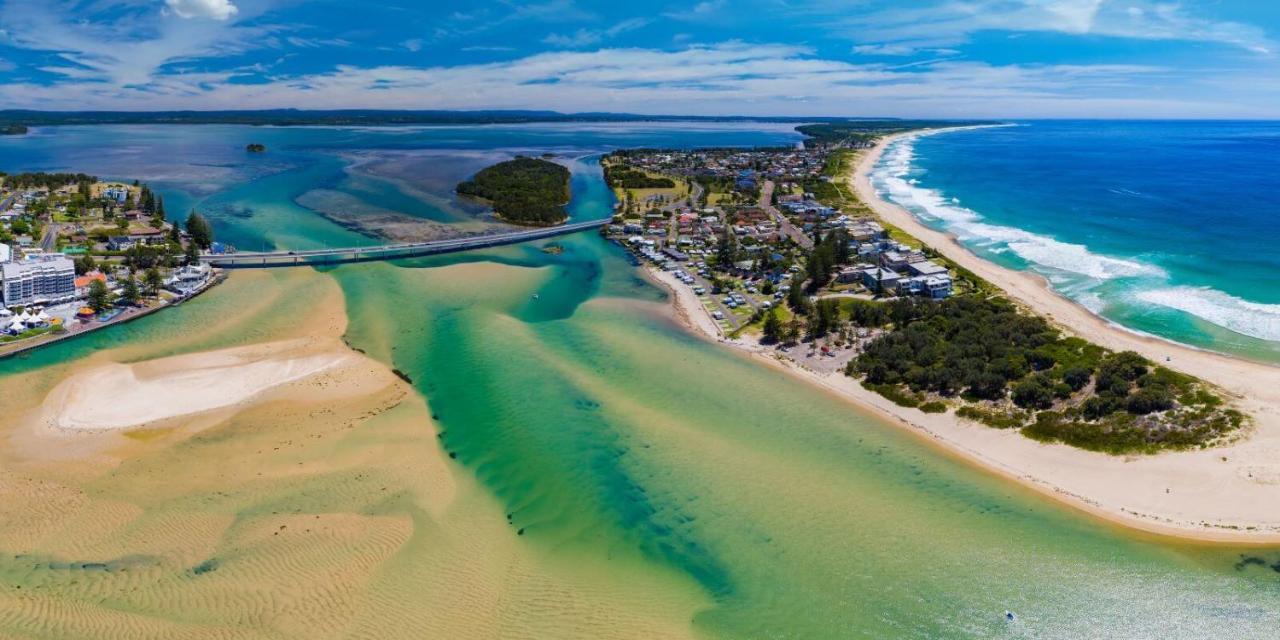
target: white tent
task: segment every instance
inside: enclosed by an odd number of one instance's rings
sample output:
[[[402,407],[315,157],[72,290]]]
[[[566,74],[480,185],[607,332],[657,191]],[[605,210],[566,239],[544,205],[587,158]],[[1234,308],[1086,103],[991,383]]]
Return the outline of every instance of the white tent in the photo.
[[[0,318],[7,318],[13,316],[12,311],[4,308],[0,308]]]
[[[41,323],[48,323],[52,318],[42,309],[33,319]]]
[[[31,319],[31,317],[25,310],[13,320],[15,321],[13,322],[27,324]]]
[[[9,330],[11,333],[18,334],[23,332],[26,330],[26,326],[21,322],[15,320],[9,325]]]

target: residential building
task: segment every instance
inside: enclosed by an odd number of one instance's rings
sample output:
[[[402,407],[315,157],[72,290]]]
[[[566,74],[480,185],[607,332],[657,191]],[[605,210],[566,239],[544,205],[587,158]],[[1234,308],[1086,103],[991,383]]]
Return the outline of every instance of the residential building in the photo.
[[[882,291],[893,291],[897,289],[901,276],[897,272],[879,267],[872,266],[866,268],[862,271],[863,275],[863,282],[866,287],[873,291],[877,291],[878,284]]]
[[[6,263],[12,261],[12,249],[6,244],[0,243],[0,263]]]
[[[50,303],[70,301],[75,298],[75,269],[73,261],[59,254],[51,254],[36,260],[27,260],[20,262],[11,262],[0,264],[0,289],[3,293],[3,304],[8,307],[41,303]]]
[[[919,276],[931,276],[944,275],[948,272],[946,268],[931,261],[926,260],[923,261],[906,264],[907,269],[912,275]]]

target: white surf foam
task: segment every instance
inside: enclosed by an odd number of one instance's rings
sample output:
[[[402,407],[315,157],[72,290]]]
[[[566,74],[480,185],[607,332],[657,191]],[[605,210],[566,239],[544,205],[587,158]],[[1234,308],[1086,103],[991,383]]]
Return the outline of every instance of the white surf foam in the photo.
[[[1076,274],[1100,281],[1123,277],[1160,277],[1167,274],[1157,266],[1133,260],[1102,255],[1090,251],[1086,245],[1068,243],[1018,228],[986,223],[977,212],[959,205],[955,198],[948,198],[936,189],[918,186],[908,179],[914,157],[912,137],[902,139],[887,150],[883,164],[874,174],[892,200],[906,207],[919,217],[942,222],[949,231],[964,241],[998,252],[1006,248],[1030,263],[1051,269]]]
[[[1093,289],[1097,284],[1118,278],[1138,278],[1168,281],[1168,273],[1158,266],[1133,259],[1102,255],[1089,250],[1086,245],[1069,243],[1014,227],[990,224],[976,211],[959,205],[958,201],[908,178],[913,168],[914,153],[913,142],[922,135],[902,137],[887,148],[881,162],[872,173],[873,181],[887,198],[906,208],[920,219],[941,222],[948,231],[967,244],[979,246],[991,253],[1012,252],[1046,274],[1056,288],[1098,314],[1108,305]],[[1280,341],[1280,305],[1256,303],[1214,289],[1183,286],[1157,286],[1136,291],[1131,299],[1184,312],[1234,332],[1268,341]],[[1128,192],[1136,197],[1146,195],[1135,191]],[[1063,274],[1072,275],[1075,279],[1062,279]]]
[[[1134,296],[1141,301],[1185,312],[1240,334],[1271,341],[1280,341],[1280,304],[1265,304],[1248,301],[1214,289],[1184,286],[1138,291]]]

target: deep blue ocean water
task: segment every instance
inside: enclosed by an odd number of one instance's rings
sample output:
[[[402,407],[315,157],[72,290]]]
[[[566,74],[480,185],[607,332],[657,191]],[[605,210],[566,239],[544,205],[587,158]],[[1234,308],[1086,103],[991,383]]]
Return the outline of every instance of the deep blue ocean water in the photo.
[[[948,132],[903,139],[890,146],[872,176],[877,189],[932,227],[947,230],[980,255],[1011,268],[1032,270],[1045,276],[1057,291],[1122,326],[1189,344],[1267,361],[1280,361],[1280,143],[1280,122],[1163,122],[1037,121],[1005,127]]]

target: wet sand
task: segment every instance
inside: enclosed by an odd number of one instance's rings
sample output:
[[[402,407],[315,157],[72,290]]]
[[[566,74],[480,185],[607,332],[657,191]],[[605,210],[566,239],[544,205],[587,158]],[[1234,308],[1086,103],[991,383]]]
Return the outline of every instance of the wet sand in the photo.
[[[442,450],[426,400],[385,366],[343,345],[347,312],[339,287],[325,274],[299,270],[292,274],[237,274],[229,283],[224,318],[229,325],[258,327],[248,340],[215,326],[174,335],[169,345],[156,343],[100,352],[79,361],[0,379],[0,403],[21,417],[0,427],[7,444],[0,453],[0,550],[0,635],[158,638],[213,637],[403,637],[502,638],[515,636],[605,638],[690,637],[689,621],[705,601],[693,589],[644,567],[605,567],[531,544],[505,519],[500,502]],[[290,310],[291,322],[273,322],[284,307]],[[306,300],[285,300],[294,289],[306,292]],[[239,307],[241,293],[260,302]],[[96,412],[93,406],[114,401],[109,411]],[[477,273],[504,268],[481,264]]]

